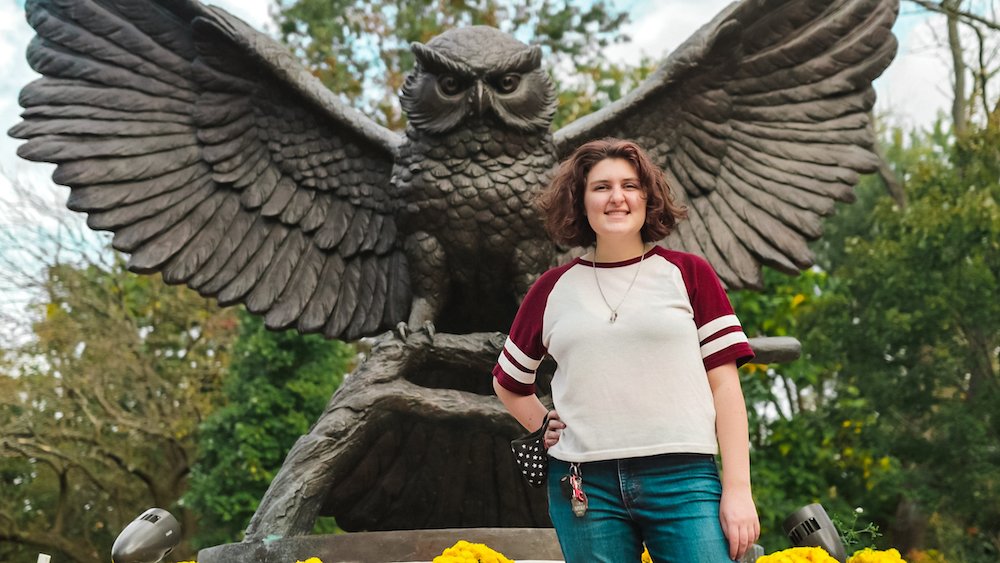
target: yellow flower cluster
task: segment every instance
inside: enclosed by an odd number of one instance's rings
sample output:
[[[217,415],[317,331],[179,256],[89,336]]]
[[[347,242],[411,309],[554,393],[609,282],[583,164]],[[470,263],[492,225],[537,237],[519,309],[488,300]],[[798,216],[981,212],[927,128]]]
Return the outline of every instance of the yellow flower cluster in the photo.
[[[824,550],[818,547],[796,547],[787,549],[764,556],[758,559],[756,563],[839,563],[836,559],[831,556]]]
[[[757,559],[757,563],[838,563],[836,559],[831,556],[824,550],[818,547],[796,547],[773,553]],[[882,551],[866,548],[853,554],[846,563],[906,563],[897,550],[893,549]]]
[[[848,559],[847,563],[906,563],[899,553],[896,549],[891,549],[884,551],[874,550],[867,548],[860,551],[856,552]]]
[[[440,556],[434,558],[433,563],[515,563],[501,554],[491,549],[484,544],[476,544],[468,542],[464,540],[460,540],[454,545],[444,550]]]

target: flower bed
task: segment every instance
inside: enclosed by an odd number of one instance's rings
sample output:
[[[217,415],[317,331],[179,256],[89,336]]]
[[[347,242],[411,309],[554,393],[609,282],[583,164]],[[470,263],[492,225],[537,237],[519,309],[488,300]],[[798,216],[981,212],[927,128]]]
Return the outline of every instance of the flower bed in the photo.
[[[434,558],[432,563],[518,563],[481,543],[473,543],[461,540],[452,546],[447,548],[438,556]],[[820,547],[795,547],[776,552],[759,558],[755,563],[840,563]],[[895,548],[883,551],[867,548],[858,551],[848,558],[847,563],[907,563]],[[646,549],[641,556],[641,563],[654,563]],[[312,557],[296,563],[324,563],[318,557]],[[181,563],[197,563],[196,561],[180,562]]]

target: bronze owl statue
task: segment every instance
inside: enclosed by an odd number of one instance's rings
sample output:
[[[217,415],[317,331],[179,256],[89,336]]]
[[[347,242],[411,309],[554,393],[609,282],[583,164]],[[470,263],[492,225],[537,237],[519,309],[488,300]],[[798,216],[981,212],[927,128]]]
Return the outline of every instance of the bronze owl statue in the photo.
[[[490,27],[459,28],[412,47],[417,62],[399,97],[410,122],[404,135],[393,133],[338,100],[283,47],[222,10],[189,0],[28,0],[28,19],[38,34],[28,50],[29,62],[43,77],[24,88],[20,100],[26,111],[11,135],[28,140],[18,151],[23,158],[57,163],[54,181],[72,187],[68,207],[87,213],[91,228],[114,231],[113,247],[130,254],[129,268],[140,273],[161,272],[167,283],[184,283],[223,304],[243,303],[271,328],[290,328],[348,339],[375,334],[408,320],[413,327],[430,320],[444,333],[507,329],[519,298],[534,278],[551,265],[555,255],[530,202],[554,165],[581,142],[608,134],[635,139],[658,159],[691,215],[663,244],[705,256],[730,288],[761,286],[760,263],[793,273],[813,263],[806,241],[820,235],[820,217],[833,211],[835,201],[850,200],[859,173],[875,170],[869,114],[875,96],[870,83],[892,59],[896,45],[890,30],[897,8],[896,1],[745,1],[729,7],[673,53],[644,84],[621,101],[553,133],[549,131],[557,96],[542,65],[541,51]]]
[[[617,102],[552,133],[557,94],[542,65],[542,51],[490,27],[458,28],[412,48],[416,63],[399,96],[409,124],[403,134],[392,132],[337,99],[280,44],[220,9],[189,0],[27,0],[27,15],[37,34],[28,51],[30,65],[43,76],[22,90],[23,120],[9,134],[27,140],[17,152],[26,159],[57,163],[54,180],[71,188],[68,207],[87,214],[90,228],[114,231],[113,247],[130,254],[129,268],[140,273],[160,272],[167,283],[183,283],[224,305],[242,303],[274,329],[290,328],[349,340],[406,324],[454,334],[508,329],[521,296],[537,276],[559,259],[559,250],[549,242],[531,202],[558,162],[584,141],[609,135],[634,139],[657,161],[689,216],[662,245],[704,256],[730,289],[761,287],[761,265],[793,273],[814,263],[807,242],[821,235],[821,219],[840,201],[850,201],[860,174],[877,170],[870,111],[876,98],[871,83],[890,63],[897,47],[891,31],[899,0],[744,0],[730,5],[669,55],[639,87]],[[439,508],[444,517],[423,519],[429,526],[482,525],[489,517],[461,517],[471,493]],[[309,528],[305,518],[276,532],[270,515],[251,525],[250,539]],[[371,503],[355,510],[363,530],[384,527]],[[411,518],[423,497],[382,507]],[[258,515],[290,513],[265,501]],[[534,515],[500,521],[504,525],[529,525]],[[423,381],[446,397],[452,385]],[[329,483],[298,495],[327,495]],[[361,495],[352,490],[341,494],[341,504]],[[486,418],[510,421],[498,408]],[[330,423],[326,437],[343,429]]]

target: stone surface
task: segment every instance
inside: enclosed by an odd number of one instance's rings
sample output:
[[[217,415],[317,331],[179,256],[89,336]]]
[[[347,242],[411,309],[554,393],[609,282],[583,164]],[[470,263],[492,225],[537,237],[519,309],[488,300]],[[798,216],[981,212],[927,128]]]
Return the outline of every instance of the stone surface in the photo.
[[[493,394],[491,371],[505,337],[499,333],[448,334],[419,332],[402,339],[390,332],[376,340],[366,360],[344,381],[313,428],[296,442],[271,484],[246,531],[247,540],[258,541],[271,536],[287,537],[309,533],[318,515],[333,516],[343,530],[356,531],[478,527],[550,527],[544,490],[528,487],[512,461],[509,441],[524,432]],[[539,392],[547,403],[552,364],[540,369]]]

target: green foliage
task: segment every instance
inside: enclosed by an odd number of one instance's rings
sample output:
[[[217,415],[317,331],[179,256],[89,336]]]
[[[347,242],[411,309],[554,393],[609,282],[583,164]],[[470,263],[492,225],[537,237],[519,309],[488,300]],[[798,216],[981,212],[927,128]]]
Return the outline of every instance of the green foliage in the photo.
[[[259,318],[242,311],[240,318],[240,334],[233,350],[232,361],[222,389],[226,404],[214,412],[200,428],[199,457],[192,473],[190,490],[185,497],[185,503],[201,514],[201,523],[195,542],[202,546],[240,541],[242,532],[287,453],[297,438],[306,433],[318,417],[352,363],[355,355],[353,347],[338,341],[328,341],[317,335],[303,336],[291,331],[273,332],[266,330]]]
[[[0,371],[0,538],[0,561],[34,561],[39,550],[54,555],[54,559],[94,563],[105,561],[115,535],[140,512],[154,505],[172,510],[189,534],[193,520],[190,512],[175,504],[185,486],[195,445],[192,433],[211,407],[220,385],[222,369],[235,328],[234,316],[185,288],[167,286],[157,277],[130,274],[121,255],[109,254],[110,262],[52,263],[42,271],[38,297],[32,305],[37,319],[32,328],[34,339],[21,346],[6,343]]]
[[[992,530],[993,544],[979,556],[995,559],[1000,549],[1000,451],[996,448],[1000,435],[995,405],[1000,401],[1000,282],[1000,131],[995,120],[987,128],[964,139],[936,158],[926,158],[911,169],[908,185],[909,204],[902,209],[883,200],[873,208],[874,235],[848,238],[844,262],[837,272],[845,279],[838,315],[829,316],[841,344],[835,351],[846,360],[841,384],[856,386],[879,414],[880,447],[902,461],[901,489],[938,517],[967,529]]]
[[[556,128],[617,98],[637,84],[651,70],[648,62],[636,68],[619,68],[603,59],[601,55],[605,46],[629,40],[619,30],[628,16],[604,1],[581,4],[564,0],[530,0],[518,2],[490,0],[467,1],[425,0],[402,3],[384,1],[364,2],[352,0],[275,0],[275,13],[279,36],[331,90],[391,129],[403,129],[405,122],[397,98],[405,76],[413,68],[414,60],[409,47],[411,42],[425,43],[445,30],[459,26],[489,25],[511,34],[523,41],[542,47],[547,68],[551,69],[560,95],[561,108],[555,122]]]
[[[858,527],[858,521],[859,515],[864,511],[859,508],[852,513],[851,518],[849,522],[836,515],[831,516],[831,520],[838,531],[841,540],[844,544],[847,551],[849,553],[867,548],[874,548],[874,541],[883,535],[876,524],[869,522],[862,526]]]
[[[779,526],[790,510],[817,500],[843,522],[855,507],[865,507],[861,530],[872,524],[890,533],[877,541],[884,546],[931,547],[943,552],[950,561],[995,562],[1000,551],[1000,424],[995,407],[1000,401],[1000,178],[1000,129],[995,118],[987,127],[954,143],[938,133],[905,137],[898,131],[888,132],[885,152],[906,187],[907,204],[902,207],[887,196],[877,177],[864,178],[858,189],[859,200],[826,223],[826,239],[815,247],[825,270],[816,269],[790,279],[766,271],[767,292],[734,294],[733,301],[749,334],[794,335],[803,342],[803,359],[785,365],[749,366],[743,370],[744,389],[751,408],[753,477],[767,548],[787,545]],[[901,520],[904,507],[915,508],[916,516]]]
[[[749,336],[795,336],[803,342],[803,358],[787,364],[764,365],[750,364],[742,368],[742,384],[749,407],[754,488],[762,529],[761,543],[771,551],[790,546],[781,526],[788,514],[806,504],[819,501],[831,514],[854,514],[859,501],[887,503],[873,493],[894,469],[892,460],[872,449],[868,444],[874,418],[856,389],[837,389],[836,361],[827,361],[819,355],[828,336],[822,329],[817,315],[835,294],[836,281],[820,269],[811,269],[796,277],[789,277],[770,270],[765,271],[766,292],[736,291],[730,297]]]

